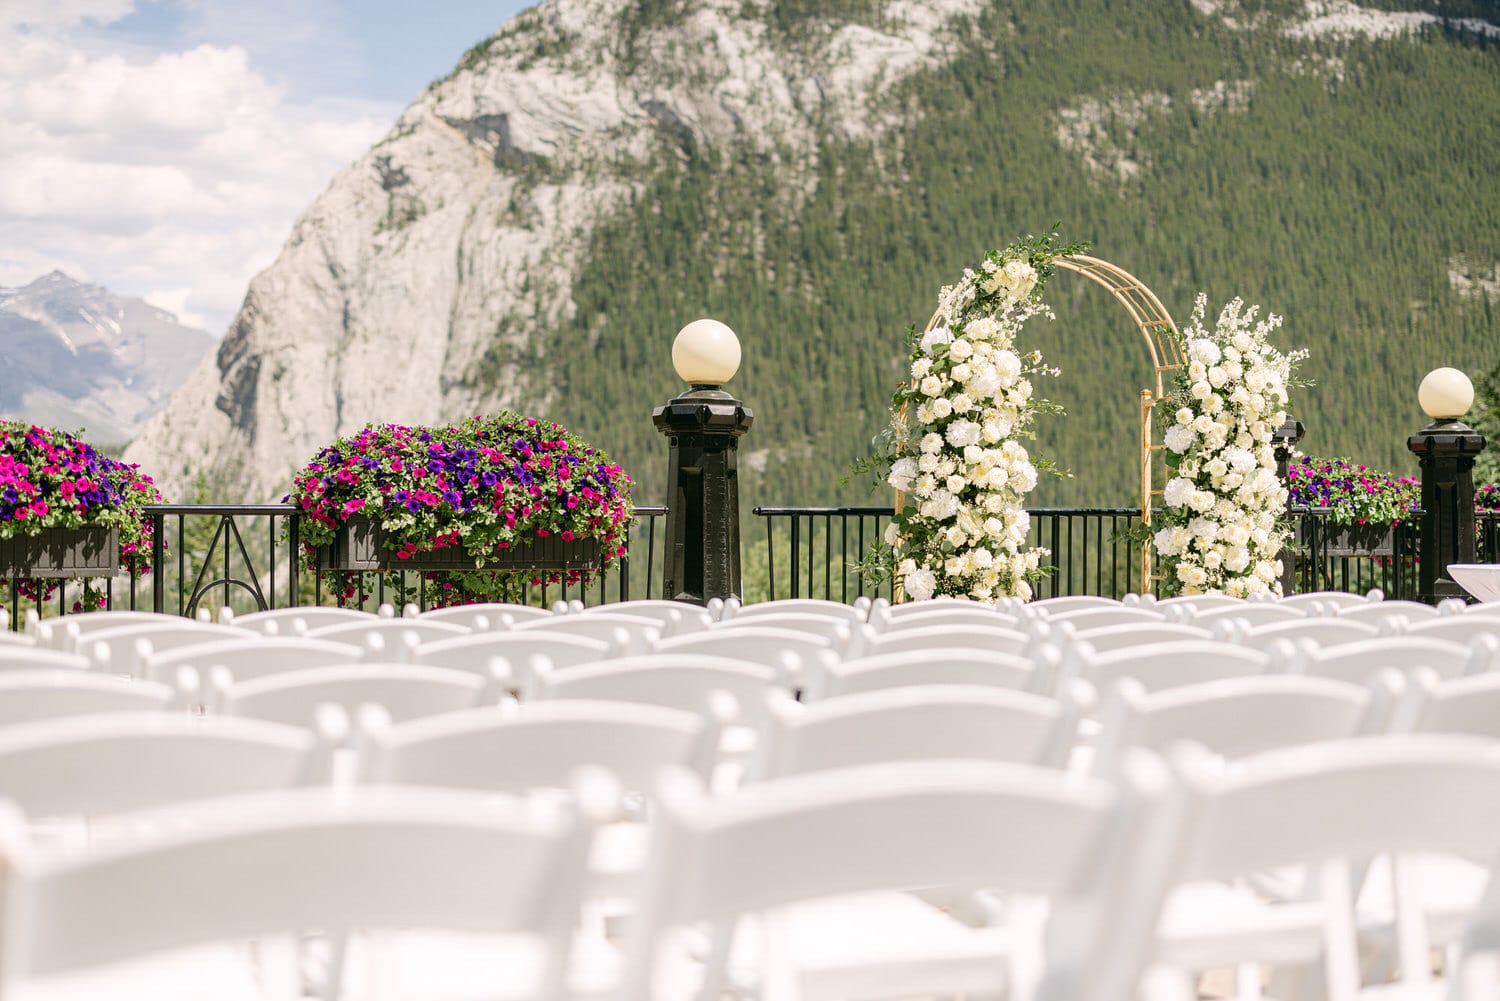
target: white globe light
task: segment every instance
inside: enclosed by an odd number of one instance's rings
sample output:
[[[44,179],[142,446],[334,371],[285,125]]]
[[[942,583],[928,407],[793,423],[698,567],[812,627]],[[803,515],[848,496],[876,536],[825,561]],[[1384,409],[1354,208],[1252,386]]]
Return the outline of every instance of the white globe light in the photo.
[[[719,321],[705,318],[694,321],[681,329],[674,341],[672,351],[673,365],[680,378],[693,385],[722,385],[731,379],[737,371],[741,360],[741,348],[735,333],[725,324]]]
[[[1433,370],[1423,379],[1418,390],[1419,403],[1424,412],[1433,419],[1455,419],[1461,417],[1473,404],[1474,390],[1471,380],[1460,370],[1446,367]]]

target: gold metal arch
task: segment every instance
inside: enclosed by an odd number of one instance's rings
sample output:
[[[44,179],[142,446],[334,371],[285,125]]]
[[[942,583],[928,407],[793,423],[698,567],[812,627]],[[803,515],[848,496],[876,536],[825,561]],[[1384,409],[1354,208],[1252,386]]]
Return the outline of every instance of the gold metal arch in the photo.
[[[1054,258],[1051,263],[1060,268],[1077,273],[1103,287],[1124,307],[1144,339],[1153,367],[1153,385],[1140,391],[1139,430],[1140,515],[1143,525],[1150,526],[1152,519],[1152,499],[1163,492],[1155,484],[1155,454],[1164,447],[1154,442],[1152,414],[1154,407],[1166,397],[1166,375],[1185,366],[1177,327],[1155,293],[1134,276],[1108,261],[1084,255]],[[1150,536],[1140,543],[1139,556],[1143,592],[1156,577],[1153,572]],[[941,310],[933,314],[926,327],[929,332],[941,318]],[[896,494],[896,511],[904,507],[904,493]]]

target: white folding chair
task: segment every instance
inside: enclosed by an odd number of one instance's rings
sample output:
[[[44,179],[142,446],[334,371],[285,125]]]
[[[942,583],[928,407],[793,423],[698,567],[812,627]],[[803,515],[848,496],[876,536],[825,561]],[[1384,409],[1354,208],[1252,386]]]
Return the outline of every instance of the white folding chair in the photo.
[[[1361,684],[1379,670],[1396,670],[1406,675],[1425,668],[1444,678],[1454,678],[1466,673],[1471,653],[1464,645],[1443,640],[1428,640],[1401,635],[1345,643],[1325,648],[1299,643],[1293,663],[1295,670],[1310,675]]]
[[[227,716],[244,717],[306,727],[315,725],[319,711],[327,704],[339,705],[352,717],[363,704],[379,704],[392,720],[403,721],[476,707],[489,694],[498,702],[501,690],[473,673],[423,665],[362,663],[339,666],[310,668],[237,682],[221,671],[213,681],[215,711]]]
[[[599,639],[533,630],[520,633],[513,629],[501,631],[475,634],[422,645],[409,653],[409,662],[468,671],[488,680],[494,676],[496,668],[502,666],[510,675],[509,690],[524,691],[531,687],[530,670],[539,657],[556,668],[608,659],[617,655],[617,649],[612,643]]]
[[[2,992],[5,997],[137,997],[165,1001],[262,995],[251,957],[264,955],[268,936],[296,936],[307,928],[388,930],[365,977],[365,963],[349,964],[351,996],[485,986],[493,997],[561,998],[567,994],[570,947],[596,805],[584,794],[579,805],[517,801],[452,790],[382,789],[286,791],[189,804],[132,816],[142,827],[163,832],[100,856],[56,860],[33,858],[13,836],[6,839],[7,877],[0,889],[8,920]],[[463,934],[457,962],[450,938],[425,951],[412,929]],[[277,996],[302,996],[296,982],[277,984]],[[412,970],[406,961],[422,953],[440,959]],[[508,932],[526,936],[516,943],[495,937]]]
[[[164,651],[219,640],[256,637],[255,632],[233,626],[176,618],[175,620],[124,625],[88,633],[80,642],[79,650],[93,661],[97,669],[141,678],[151,655]]]
[[[1056,771],[1026,765],[969,761],[921,761],[821,771],[753,785],[728,798],[710,799],[694,776],[669,772],[657,791],[644,899],[632,926],[631,956],[621,997],[633,1001],[685,995],[717,999],[726,980],[750,973],[762,997],[839,998],[953,995],[972,991],[1028,999],[1045,974],[1055,997],[1106,999],[1130,996],[1138,956],[1117,949],[1116,925],[1126,916],[1121,884],[1131,871],[1151,805],[1161,795],[1162,779],[1138,760],[1118,785],[1087,779],[1059,783]],[[968,929],[906,893],[881,892],[917,887],[982,887],[1051,901],[1054,933],[1042,938],[1046,907],[1010,907],[1006,927]],[[674,929],[709,922],[716,932],[705,963],[697,969],[681,960]]]
[[[779,612],[774,614],[763,614],[754,616],[749,620],[757,630],[767,628],[801,632],[825,638],[831,641],[835,649],[844,649],[855,635],[869,627],[846,618],[818,613]],[[737,618],[713,624],[696,635],[709,635],[727,630],[744,629],[748,623]]]
[[[1058,699],[988,686],[935,684],[871,691],[803,705],[782,689],[768,693],[765,733],[748,776],[759,782],[820,770],[904,760],[961,759],[1020,762],[1061,769],[1066,764],[1081,718],[1095,707],[1093,689],[1077,681]]]
[[[494,630],[507,629],[519,623],[552,618],[557,614],[550,610],[508,602],[484,602],[431,609],[420,614],[420,618],[425,621],[435,621],[458,625],[471,630]]]
[[[37,645],[35,637],[26,633],[11,632],[0,628],[0,650],[11,648],[18,648],[35,649]]]
[[[88,658],[82,655],[38,646],[0,646],[0,675],[13,671],[24,671],[44,669],[79,671],[88,671],[93,666]]]
[[[1081,595],[1063,595],[1033,601],[1026,607],[1028,611],[1039,612],[1049,619],[1061,614],[1088,609],[1111,609],[1124,607],[1122,602],[1116,599],[1101,596]]]
[[[635,599],[626,601],[586,607],[575,615],[622,614],[656,619],[661,625],[663,635],[672,635],[704,629],[716,621],[712,613],[707,609],[681,602],[664,599]]]
[[[1050,695],[1056,684],[1056,652],[1049,649],[1050,659],[1038,659],[974,648],[956,648],[922,652],[901,652],[830,663],[805,678],[804,697],[809,702],[896,687],[938,684],[975,685]]]
[[[923,615],[939,609],[977,609],[990,610],[1002,608],[1013,612],[1009,605],[1003,605],[998,602],[994,605],[974,600],[947,596],[940,596],[921,601],[906,601],[895,605],[882,598],[875,601],[872,605],[866,620],[873,622],[877,616],[888,616],[893,621],[898,621],[910,615]]]
[[[526,693],[527,700],[578,699],[634,702],[698,712],[704,711],[713,692],[722,691],[733,697],[749,713],[763,705],[766,691],[778,684],[778,670],[767,665],[728,657],[697,654],[661,653],[556,668],[538,673]]]
[[[1214,638],[1214,632],[1201,626],[1163,622],[1159,623],[1132,623],[1110,626],[1102,626],[1084,631],[1072,632],[1063,631],[1059,642],[1066,649],[1071,643],[1086,642],[1097,653],[1129,649],[1134,647],[1164,643],[1195,642],[1206,642]]]
[[[164,711],[175,704],[176,694],[171,686],[67,669],[43,669],[0,673],[0,726],[37,720],[96,713]]]
[[[1259,997],[1259,963],[1280,966],[1322,962],[1322,996],[1332,1001],[1348,1001],[1359,994],[1361,977],[1356,932],[1363,938],[1391,921],[1403,982],[1416,984],[1429,979],[1431,938],[1417,881],[1405,876],[1411,853],[1450,854],[1489,865],[1500,850],[1500,745],[1471,738],[1430,735],[1396,735],[1326,742],[1240,758],[1229,770],[1201,753],[1178,752],[1173,759],[1185,788],[1185,837],[1161,856],[1170,885],[1184,888],[1167,900],[1159,930],[1159,956],[1189,970],[1239,965],[1238,997]],[[1307,866],[1316,896],[1272,905],[1222,886],[1223,881],[1288,866]],[[1390,871],[1397,887],[1395,914],[1357,917],[1350,871],[1380,853],[1394,853]]]
[[[1221,594],[1197,594],[1195,595],[1182,595],[1161,599],[1153,607],[1171,616],[1176,615],[1179,621],[1189,621],[1201,613],[1222,608],[1240,607],[1248,603],[1243,599]]]
[[[1366,640],[1378,636],[1378,630],[1367,623],[1309,616],[1303,619],[1251,627],[1239,635],[1237,642],[1247,647],[1259,650],[1267,650],[1278,640],[1284,639],[1294,641],[1307,640],[1321,647],[1329,647]]]
[[[354,663],[364,658],[366,652],[352,644],[299,636],[265,635],[211,641],[148,654],[141,675],[150,680],[172,684],[183,667],[190,667],[204,673],[214,668],[226,668],[237,682],[269,675],[312,668]]]
[[[162,625],[170,628],[198,621],[179,616],[145,611],[110,609],[62,616],[54,619],[38,621],[37,637],[41,645],[68,652],[80,652],[80,643],[98,632],[130,626]]]
[[[378,621],[376,614],[357,609],[326,606],[294,606],[261,611],[234,616],[230,621],[232,625],[267,635],[284,636],[302,636],[312,630],[332,625]]]
[[[12,800],[30,818],[106,814],[140,809],[166,803],[326,781],[328,746],[324,734],[257,720],[195,717],[184,714],[151,711],[84,715],[19,723],[0,729],[0,798]]]
[[[1086,642],[1077,643],[1064,652],[1062,670],[1064,678],[1078,677],[1103,692],[1122,679],[1133,679],[1149,692],[1267,673],[1271,661],[1263,652],[1210,641],[1197,640],[1147,644],[1097,652]]]

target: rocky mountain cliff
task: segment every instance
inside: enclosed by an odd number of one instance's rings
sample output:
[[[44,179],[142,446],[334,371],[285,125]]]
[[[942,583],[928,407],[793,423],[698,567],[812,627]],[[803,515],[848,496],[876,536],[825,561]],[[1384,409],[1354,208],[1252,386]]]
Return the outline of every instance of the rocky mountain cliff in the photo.
[[[214,496],[240,501],[279,498],[293,469],[333,437],[371,421],[432,422],[506,406],[553,417],[611,451],[643,484],[641,503],[658,501],[665,454],[648,411],[679,389],[668,362],[671,338],[684,322],[712,314],[739,330],[746,363],[731,387],[758,413],[742,472],[749,505],[859,499],[832,483],[880,425],[908,325],[925,323],[939,286],[990,248],[1063,219],[1065,238],[1093,240],[1099,254],[1144,277],[1182,321],[1200,288],[1217,303],[1239,294],[1288,315],[1288,346],[1310,346],[1317,391],[1296,409],[1313,430],[1307,446],[1392,465],[1415,421],[1411,386],[1440,363],[1478,371],[1500,361],[1500,325],[1479,280],[1500,260],[1500,148],[1476,138],[1500,102],[1493,0],[1295,0],[647,0],[545,0],[484,41],[414,101],[383,140],[337,177],[296,224],[277,262],[254,279],[231,331],[127,452],[179,499],[204,475]],[[1074,416],[1044,428],[1042,444],[1091,491],[1041,501],[1128,502],[1141,364],[1135,331],[1107,296],[1061,282],[1046,352],[1066,373],[1057,394]]]
[[[871,98],[912,70],[933,64],[951,46],[950,23],[982,5],[982,0],[911,0],[854,6],[880,9],[874,24],[817,21],[812,35],[789,47],[768,0],[696,0],[691,4],[641,0],[549,0],[514,19],[408,107],[387,137],[338,177],[297,223],[279,259],[251,282],[243,307],[220,346],[127,452],[129,458],[152,469],[168,495],[179,496],[198,473],[208,471],[216,491],[253,500],[283,494],[291,470],[333,437],[370,421],[431,422],[492,407],[545,407],[550,392],[534,373],[513,363],[480,384],[474,365],[499,344],[521,351],[545,324],[572,314],[568,291],[580,248],[597,220],[640,189],[663,140],[675,146],[749,140],[785,166],[788,188],[814,184],[815,148],[826,129],[866,136],[881,127]],[[554,290],[538,307],[535,289]]]
[[[214,342],[208,333],[179,323],[176,316],[137,299],[115,295],[100,286],[85,284],[56,271],[19,288],[0,288],[0,412],[0,416],[70,429],[87,428],[90,440],[102,444],[124,444],[140,431],[148,418],[165,406],[171,393],[181,386]]]

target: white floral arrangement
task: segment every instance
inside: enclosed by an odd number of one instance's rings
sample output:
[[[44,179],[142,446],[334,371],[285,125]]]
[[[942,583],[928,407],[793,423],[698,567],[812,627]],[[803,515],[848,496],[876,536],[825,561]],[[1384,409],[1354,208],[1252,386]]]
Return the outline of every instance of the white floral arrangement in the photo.
[[[1165,404],[1171,420],[1163,435],[1169,474],[1153,542],[1165,568],[1164,594],[1222,593],[1238,597],[1281,593],[1279,552],[1291,535],[1284,521],[1288,492],[1278,475],[1272,436],[1285,419],[1291,373],[1307,352],[1282,353],[1268,341],[1283,319],[1273,314],[1257,320],[1258,308],[1235,298],[1222,309],[1212,330],[1205,328],[1206,296],[1199,294],[1189,323],[1181,335],[1186,364]]]
[[[1055,232],[988,253],[977,270],[966,268],[960,281],[941,290],[937,313],[925,333],[910,333],[910,382],[894,394],[890,429],[883,436],[887,444],[888,484],[906,495],[905,504],[888,528],[879,560],[887,560],[905,597],[917,601],[945,595],[991,603],[1003,597],[1030,598],[1049,550],[1026,546],[1030,525],[1023,501],[1050,463],[1034,458],[1023,444],[1037,415],[1061,409],[1035,395],[1035,378],[1059,374],[1043,364],[1040,352],[1021,353],[1016,344],[1026,322],[1037,316],[1053,317],[1040,298],[1056,257],[1082,252],[1083,246],[1054,247]]]

